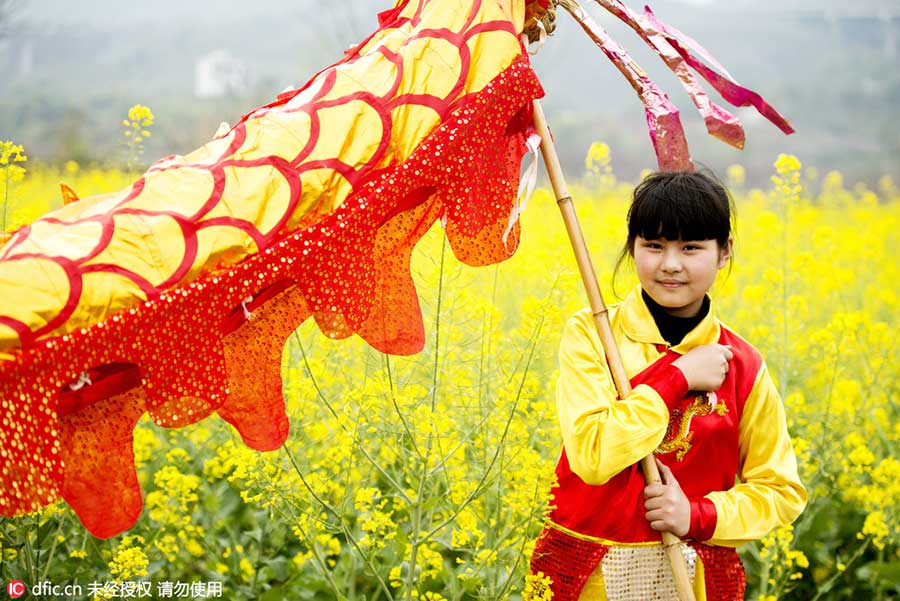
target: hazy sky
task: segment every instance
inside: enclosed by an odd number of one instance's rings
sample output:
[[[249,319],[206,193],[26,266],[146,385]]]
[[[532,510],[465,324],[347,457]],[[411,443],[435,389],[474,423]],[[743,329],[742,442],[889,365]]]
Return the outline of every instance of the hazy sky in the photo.
[[[748,149],[739,156],[715,141],[708,142],[688,99],[680,91],[677,80],[634,34],[591,0],[579,0],[681,106],[692,148],[714,167],[736,161],[767,174],[777,152],[807,153],[818,167],[850,169],[848,157],[855,157],[860,174],[897,173],[897,130],[881,124],[896,123],[897,68],[884,57],[895,56],[900,24],[900,0],[624,0],[636,11],[648,3],[661,19],[695,37],[744,84],[760,92],[791,119],[800,134],[786,138],[749,111],[736,110],[748,127]],[[64,89],[68,107],[100,120],[118,93],[153,104],[162,122],[195,124],[203,132],[214,126],[175,110],[174,91],[189,90],[195,58],[221,47],[250,64],[259,83],[255,102],[264,102],[287,84],[297,85],[377,27],[376,13],[394,5],[394,0],[160,0],[124,3],[118,0],[13,0],[22,29],[49,35],[51,41],[65,39],[53,60],[66,65],[64,73],[56,73],[35,58],[35,65],[46,67],[27,93],[45,94],[48,80],[57,89]],[[648,156],[643,113],[634,93],[571,19],[559,18],[558,37],[533,60],[547,92],[544,104],[560,131],[568,127],[572,160],[595,138],[617,144],[617,156]],[[175,136],[160,153],[190,149],[193,142]],[[37,140],[53,140],[53,129],[33,135]],[[67,42],[94,52],[76,56]],[[20,110],[37,114],[42,104],[37,102]],[[10,116],[5,125],[14,135],[18,123]],[[865,64],[853,63],[857,55],[867,57]],[[175,133],[187,137],[186,127],[179,127]],[[868,18],[829,19],[829,15]]]
[[[328,11],[328,3],[311,0],[254,0],[250,2],[243,0],[154,0],[150,2],[121,2],[117,0],[84,0],[74,3],[69,0],[18,0],[18,10],[21,17],[28,19],[56,20],[68,22],[94,22],[98,25],[168,20],[196,19],[198,23],[232,18],[236,15],[246,16],[251,15],[287,13],[293,16],[306,11],[311,20],[316,20],[315,12]],[[341,0],[342,5],[357,5],[361,8],[368,5],[372,14],[392,4],[391,0],[368,0],[364,2],[356,0]]]
[[[176,19],[195,19],[199,22],[232,18],[236,15],[270,14],[285,13],[294,16],[303,13],[312,21],[319,20],[317,13],[335,11],[330,3],[319,0],[252,0],[158,0],[143,3],[108,0],[18,0],[17,7],[22,18],[61,21],[68,23],[93,22],[99,25],[142,22]],[[896,0],[855,0],[849,3],[842,0],[652,0],[648,2],[637,0],[626,0],[633,8],[640,9],[646,2],[655,7],[670,4],[685,4],[714,7],[718,10],[731,9],[762,11],[852,11],[882,13],[896,17],[900,14],[900,3]],[[340,0],[341,11],[357,9],[372,15],[393,5],[394,0]],[[582,0],[583,5],[593,4],[588,0]]]

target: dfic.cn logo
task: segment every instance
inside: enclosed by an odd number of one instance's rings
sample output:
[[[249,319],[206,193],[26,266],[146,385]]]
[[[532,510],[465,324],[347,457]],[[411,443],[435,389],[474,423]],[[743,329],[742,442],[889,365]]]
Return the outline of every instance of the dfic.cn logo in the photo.
[[[12,580],[7,585],[7,591],[8,595],[12,598],[17,598],[21,597],[25,594],[26,590],[26,586],[23,581],[16,580]]]

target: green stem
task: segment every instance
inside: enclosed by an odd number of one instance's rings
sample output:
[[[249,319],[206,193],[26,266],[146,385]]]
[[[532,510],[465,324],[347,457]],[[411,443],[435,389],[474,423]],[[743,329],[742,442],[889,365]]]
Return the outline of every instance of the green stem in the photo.
[[[827,580],[819,586],[816,596],[810,601],[817,601],[830,591],[835,583],[864,552],[868,547],[871,542],[871,538],[866,538],[863,544],[861,544],[850,558],[848,558],[843,571],[837,571]]]
[[[65,519],[60,518],[59,520],[57,529],[53,539],[50,551],[45,565],[41,575],[41,580],[46,580],[54,557],[57,546],[57,542]]]
[[[438,377],[438,371],[440,355],[440,324],[444,269],[444,265],[446,245],[446,235],[442,237],[442,243],[440,259],[436,312],[434,333],[435,339],[435,343],[434,360],[432,376],[432,387],[431,410],[434,411],[436,406]]]
[[[311,553],[328,583],[334,591],[335,595],[339,598],[341,594],[338,586],[332,577],[327,565],[326,559],[322,557],[314,541],[306,530],[301,530],[305,541],[309,547]],[[292,507],[290,500],[287,499],[284,494],[278,491],[282,498]],[[300,471],[295,464],[295,470]],[[288,452],[289,459],[292,458]],[[290,521],[294,521],[292,518]]]
[[[763,571],[760,577],[760,598],[766,597],[768,593],[769,583],[769,577],[771,565],[771,561],[767,561],[763,567]]]
[[[417,445],[415,439],[399,405],[394,391],[393,378],[391,370],[390,355],[383,354],[391,399],[394,409],[397,414],[410,441],[413,449],[420,458],[423,458],[422,454]]]
[[[421,524],[423,506],[422,501],[425,488],[425,484],[428,479],[428,463],[433,443],[433,431],[430,431],[426,443],[426,447],[422,465],[412,519],[411,544],[410,557],[408,567],[406,594],[407,601],[411,601],[415,577],[418,550],[422,540],[419,536]],[[434,333],[435,344],[434,349],[434,359],[432,372],[431,411],[434,412],[436,407],[440,350],[440,326],[445,254],[447,239],[445,233],[442,240],[438,278],[438,286]]]
[[[450,516],[426,534],[425,539],[430,538],[454,520],[469,503],[479,494],[494,466],[502,450],[513,419],[517,410],[528,371],[535,349],[544,318],[542,313],[537,326],[532,344],[513,404],[501,434],[500,440],[488,466],[476,486]]]
[[[297,524],[299,509],[296,503],[279,488],[274,489],[274,491],[284,503],[283,507],[273,503],[270,508],[272,515],[277,515],[285,524]],[[306,542],[314,559],[318,562],[323,573],[328,577],[325,566],[325,562],[321,558],[307,530],[301,529],[296,525],[294,530],[292,530],[299,540]],[[285,584],[289,583],[297,579],[299,572],[294,571],[285,582]],[[233,547],[239,545],[234,536],[230,533],[231,543]],[[334,590],[339,594],[338,588],[334,586]]]
[[[296,330],[294,333],[295,340],[301,352],[307,373],[320,399],[335,419],[343,431],[352,437],[355,445],[371,464],[398,492],[406,502],[410,501],[404,490],[376,460],[367,451],[358,439],[343,422],[332,405],[324,395],[316,380],[311,368],[306,354]]]
[[[829,421],[831,417],[832,399],[840,362],[840,347],[845,333],[841,331],[838,339],[835,344],[835,350],[834,365],[831,374],[831,380],[829,383],[828,393],[825,400],[825,410],[819,421],[823,424],[821,435],[819,438],[819,449],[826,450],[826,437],[830,434],[834,434],[833,429],[829,427]],[[825,473],[828,466],[833,465],[832,463],[825,461],[818,461],[817,470],[813,478],[816,478]]]
[[[490,398],[491,390],[491,377],[484,377],[491,371],[493,318],[498,282],[499,264],[495,264],[493,274],[493,281],[490,307],[487,312],[486,324],[483,320],[482,353],[479,372],[479,379],[478,392],[479,408],[482,418],[479,428],[481,429],[482,436],[486,439],[488,435],[488,429],[483,427],[487,420],[484,399]],[[482,445],[482,463],[486,463],[488,452],[486,445]],[[489,415],[492,410],[487,410]]]
[[[33,551],[31,540],[31,534],[32,528],[28,528],[25,535],[24,545],[25,549],[25,557],[26,569],[32,582],[36,581],[35,567],[32,555]],[[30,521],[35,530],[39,529],[37,518],[32,518]]]
[[[483,322],[482,349],[479,373],[479,393],[482,398],[487,398],[490,394],[490,385],[491,379],[484,377],[490,370],[493,324],[493,307],[497,306],[495,304],[498,284],[499,264],[495,264],[493,272],[493,278],[490,309],[487,312],[487,321]]]
[[[367,566],[370,572],[377,580],[381,588],[388,598],[392,600],[393,598],[387,585],[367,556],[360,546],[358,542],[346,526],[344,520],[334,507],[324,499],[319,496],[308,483],[290,451],[286,445],[281,445],[294,469],[304,486],[313,498],[329,513],[337,520],[344,534]],[[335,584],[335,591],[339,592]],[[330,576],[326,574],[330,581]]]
[[[266,528],[268,525],[268,519],[264,516],[257,547],[257,554],[254,571],[253,579],[251,585],[251,591],[255,598],[257,591],[258,577],[261,567],[263,555],[263,546],[266,533]]]
[[[508,597],[507,591],[512,584],[519,563],[522,557],[524,557],[526,545],[529,540],[527,536],[523,536],[519,552],[516,556],[513,566],[509,571],[509,575],[504,585],[498,594],[498,599],[504,599]],[[546,483],[541,482],[536,484],[533,499],[533,506],[536,506],[539,499],[540,492]],[[534,519],[534,514],[531,513],[523,530],[525,533],[529,532]]]
[[[4,519],[5,520],[0,520],[0,583],[9,579],[6,576],[6,563],[4,558],[7,542],[9,539],[6,528],[8,521]]]

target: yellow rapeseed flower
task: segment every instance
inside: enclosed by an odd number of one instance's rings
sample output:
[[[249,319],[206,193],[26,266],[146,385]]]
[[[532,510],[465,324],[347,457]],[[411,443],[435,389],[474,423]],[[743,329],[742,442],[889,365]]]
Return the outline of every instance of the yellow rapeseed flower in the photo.
[[[600,142],[593,142],[589,148],[585,158],[585,169],[595,172],[608,169],[611,157],[610,147],[606,143]]]
[[[110,574],[123,582],[136,577],[147,576],[148,558],[141,547],[144,543],[144,539],[139,536],[125,536],[117,548],[112,559],[109,563]]]
[[[128,118],[123,120],[122,124],[124,128],[123,135],[126,139],[128,151],[128,166],[129,170],[133,169],[144,152],[144,147],[143,143],[146,138],[150,137],[151,133],[148,128],[153,125],[154,120],[154,116],[150,108],[137,103],[128,110]]]
[[[246,558],[241,558],[239,562],[239,569],[242,579],[246,582],[250,582],[252,579],[255,572],[255,569],[252,563]]]
[[[726,168],[726,175],[729,186],[736,188],[743,187],[746,181],[746,170],[742,165],[736,164],[732,164]]]
[[[550,587],[552,584],[552,579],[544,573],[540,571],[535,574],[526,574],[524,587],[522,593],[522,601],[550,601],[553,597],[553,593]]]
[[[547,508],[554,502],[550,491],[559,447],[553,392],[558,373],[556,349],[566,316],[585,305],[583,293],[549,190],[537,190],[523,221],[523,241],[515,256],[495,267],[475,269],[458,264],[448,249],[442,263],[443,231],[429,232],[413,254],[413,276],[419,289],[426,334],[426,351],[412,357],[384,357],[357,339],[329,340],[319,334],[313,319],[306,321],[284,350],[282,370],[291,431],[283,452],[257,453],[212,419],[170,436],[145,421],[135,430],[134,450],[148,517],[133,528],[148,541],[146,552],[174,580],[203,570],[217,572],[233,591],[253,569],[237,546],[226,546],[235,525],[227,512],[239,496],[251,506],[237,508],[240,515],[263,512],[274,528],[293,532],[285,555],[305,579],[328,569],[336,580],[363,567],[345,531],[376,566],[391,566],[389,584],[403,597],[410,574],[428,573],[435,590],[479,591],[493,597],[497,571],[516,565],[520,581]],[[720,316],[759,348],[782,394],[801,475],[811,495],[810,515],[823,515],[840,503],[841,514],[860,524],[859,540],[812,540],[808,524],[774,532],[759,544],[760,569],[749,575],[749,597],[782,598],[804,577],[821,584],[843,569],[842,582],[856,583],[858,565],[835,565],[838,550],[846,562],[856,550],[875,541],[892,561],[900,549],[900,465],[893,452],[900,443],[900,420],[893,419],[900,400],[892,375],[900,372],[900,354],[892,352],[900,303],[900,268],[893,259],[900,242],[900,190],[888,179],[869,189],[845,180],[839,172],[823,175],[815,193],[800,185],[817,177],[787,156],[772,171],[778,179],[775,189],[735,191],[737,256],[732,273],[712,290]],[[630,188],[604,186],[589,166],[583,182],[572,182],[581,221],[601,272],[609,273],[620,248]],[[63,168],[36,164],[16,188],[16,202],[10,204],[12,228],[35,219],[58,201]],[[64,176],[84,197],[129,185],[135,173],[86,166]],[[90,545],[65,557],[71,572],[112,562],[116,553]],[[76,539],[68,510],[53,510],[23,519],[60,520],[65,541]],[[135,113],[127,118],[129,135],[148,127],[148,115]],[[409,543],[414,522],[421,537],[414,567]],[[626,267],[616,285],[620,294],[636,280]],[[592,165],[601,170],[610,154],[596,150]],[[600,284],[614,302],[608,276]],[[727,178],[737,186],[736,168]],[[316,552],[327,564],[310,561]],[[2,549],[5,561],[16,550]]]
[[[891,533],[885,519],[885,515],[883,511],[879,510],[870,513],[866,516],[863,527],[860,534],[864,536],[871,536],[873,544],[880,549],[885,549],[885,544],[884,539]]]
[[[795,172],[799,172],[802,167],[802,164],[796,156],[782,153],[778,155],[774,165],[779,174],[784,175],[788,175]]]

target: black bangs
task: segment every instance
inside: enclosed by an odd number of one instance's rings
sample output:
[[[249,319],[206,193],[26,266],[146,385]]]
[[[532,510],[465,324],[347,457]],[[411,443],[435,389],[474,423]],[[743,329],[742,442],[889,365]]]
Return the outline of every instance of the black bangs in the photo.
[[[689,240],[717,240],[720,246],[727,244],[731,229],[731,203],[727,191],[712,175],[704,172],[667,172],[653,174],[644,179],[634,191],[634,197],[628,216],[628,249],[633,250],[634,239],[639,236],[646,239]]]

